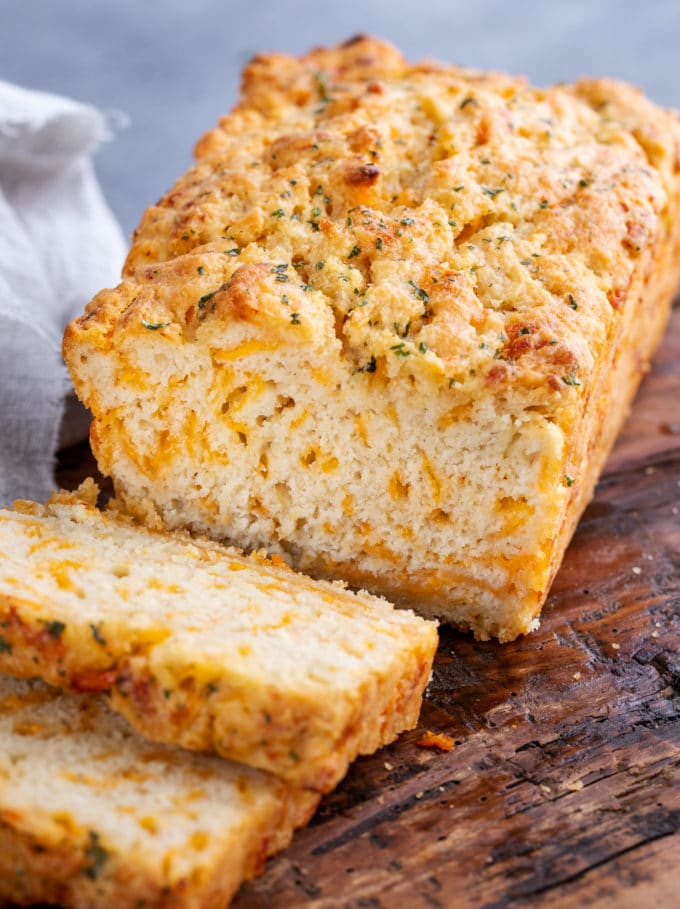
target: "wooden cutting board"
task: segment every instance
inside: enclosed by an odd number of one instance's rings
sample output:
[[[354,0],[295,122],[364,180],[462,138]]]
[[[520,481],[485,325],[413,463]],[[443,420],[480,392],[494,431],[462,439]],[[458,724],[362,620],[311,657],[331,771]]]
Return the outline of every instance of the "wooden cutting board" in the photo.
[[[358,760],[341,786],[324,800],[312,824],[298,834],[288,851],[269,862],[265,876],[243,887],[232,909],[412,909],[535,906],[563,909],[604,906],[664,909],[680,905],[680,308],[676,308],[664,341],[556,579],[538,631],[511,644],[479,643],[445,628],[418,729],[375,756]],[[71,489],[94,469],[89,449],[84,445],[62,453],[58,480]],[[457,744],[448,754],[415,745],[425,729],[449,734]]]

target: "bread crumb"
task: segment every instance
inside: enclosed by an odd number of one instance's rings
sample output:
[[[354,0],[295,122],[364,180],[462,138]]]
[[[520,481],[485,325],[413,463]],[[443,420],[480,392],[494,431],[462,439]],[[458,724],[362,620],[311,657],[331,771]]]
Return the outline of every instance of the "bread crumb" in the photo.
[[[636,575],[640,575],[641,573],[641,568],[638,566],[633,566],[631,570]]]
[[[655,467],[651,466],[647,466],[644,471],[646,475],[652,475],[656,472]]]
[[[581,678],[581,673],[582,672],[578,671],[574,673],[572,677],[575,681],[579,681]]]
[[[437,749],[443,752],[449,752],[453,750],[455,746],[453,738],[443,733],[434,733],[428,730],[417,740],[416,745],[419,747],[431,749]]]
[[[384,766],[385,770],[390,771],[394,769],[392,764],[390,762],[384,761]]]
[[[612,649],[617,650],[621,649],[620,648],[620,645],[616,643],[612,643],[611,645]]]
[[[564,788],[569,791],[578,792],[576,791],[581,791],[584,787],[582,780],[577,780],[573,781],[569,781],[563,784]]]

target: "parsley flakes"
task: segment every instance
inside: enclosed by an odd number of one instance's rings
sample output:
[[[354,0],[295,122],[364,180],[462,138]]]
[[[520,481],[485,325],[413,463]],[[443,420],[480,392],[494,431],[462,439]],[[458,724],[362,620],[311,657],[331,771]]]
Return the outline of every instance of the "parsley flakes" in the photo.
[[[102,868],[108,859],[108,853],[101,845],[97,832],[89,831],[89,844],[85,852],[87,864],[82,870],[82,875],[92,880],[96,880]]]
[[[45,629],[52,638],[59,639],[63,633],[66,627],[64,623],[58,620],[45,622]]]
[[[141,323],[143,327],[149,330],[155,331],[162,328],[168,327],[170,324],[169,322],[163,323],[153,323],[149,322],[142,317],[141,319]]]
[[[429,296],[427,292],[422,288],[418,286],[411,280],[409,280],[408,283],[413,290],[415,296],[424,303],[429,303]]]

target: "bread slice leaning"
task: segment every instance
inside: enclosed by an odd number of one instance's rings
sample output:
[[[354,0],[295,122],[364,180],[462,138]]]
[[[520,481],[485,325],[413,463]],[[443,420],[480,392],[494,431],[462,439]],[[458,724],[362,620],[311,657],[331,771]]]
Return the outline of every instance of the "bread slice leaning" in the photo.
[[[437,642],[437,626],[372,596],[352,594],[339,585],[313,581],[293,573],[280,559],[275,563],[185,535],[149,531],[68,495],[46,506],[24,503],[22,512],[0,511],[0,670],[22,678],[39,677],[52,684],[76,691],[111,692],[111,704],[148,738],[219,754],[273,772],[295,784],[325,791],[337,783],[358,753],[370,753],[416,723]]]
[[[24,904],[47,902],[65,906],[110,909],[226,907],[241,882],[259,872],[267,855],[286,846],[295,828],[308,821],[320,796],[290,786],[267,774],[210,756],[193,754],[141,739],[120,716],[110,712],[103,697],[60,692],[40,682],[0,676],[0,902]]]

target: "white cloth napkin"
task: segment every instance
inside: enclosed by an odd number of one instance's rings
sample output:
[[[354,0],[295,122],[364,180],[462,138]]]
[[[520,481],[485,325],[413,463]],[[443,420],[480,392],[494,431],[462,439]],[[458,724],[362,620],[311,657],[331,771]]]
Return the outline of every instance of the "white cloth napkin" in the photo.
[[[31,91],[0,81],[0,506],[20,496],[43,500],[54,486],[53,463],[66,394],[71,386],[60,354],[64,326],[101,287],[117,284],[125,252],[123,235],[100,190],[90,156],[97,146],[110,136],[105,118],[96,109],[59,96]]]

